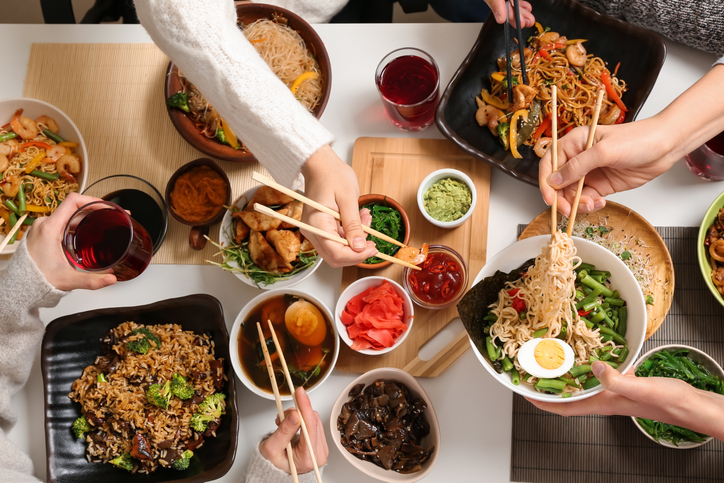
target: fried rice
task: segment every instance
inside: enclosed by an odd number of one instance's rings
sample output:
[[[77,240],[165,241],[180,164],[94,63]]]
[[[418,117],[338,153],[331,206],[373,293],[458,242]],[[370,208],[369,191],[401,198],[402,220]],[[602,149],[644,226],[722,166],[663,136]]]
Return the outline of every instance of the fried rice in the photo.
[[[108,462],[125,454],[132,454],[133,472],[150,473],[161,467],[172,467],[186,449],[193,451],[204,443],[202,439],[215,436],[220,420],[211,421],[203,433],[193,430],[188,424],[205,398],[219,391],[224,383],[223,359],[214,359],[214,343],[210,336],[182,330],[181,326],[174,324],[146,326],[130,322],[125,322],[109,332],[101,341],[103,354],[96,359],[95,364],[85,368],[81,377],[74,382],[69,397],[81,405],[81,411],[92,429],[83,436],[88,445],[86,455],[89,462]],[[175,373],[183,377],[193,386],[194,395],[187,400],[171,397],[167,408],[158,407],[147,400],[146,393],[150,385],[171,381]],[[127,344],[144,336],[131,331],[144,327],[160,339],[160,345],[154,345],[145,355],[129,349]],[[98,381],[101,373],[107,382]],[[225,407],[222,400],[222,415]]]

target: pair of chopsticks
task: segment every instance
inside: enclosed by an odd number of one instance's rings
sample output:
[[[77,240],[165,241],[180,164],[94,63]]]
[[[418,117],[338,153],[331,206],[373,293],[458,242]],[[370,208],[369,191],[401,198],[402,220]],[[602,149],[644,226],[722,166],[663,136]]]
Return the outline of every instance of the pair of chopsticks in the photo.
[[[316,478],[318,483],[322,483],[321,476],[309,436],[306,424],[299,409],[299,405],[296,398],[294,386],[274,329],[272,322],[268,319],[268,323],[278,356],[297,411],[303,436],[312,461]],[[257,321],[257,327],[262,348],[277,406],[280,422],[284,421],[285,417],[271,359],[266,344],[266,339],[263,334],[261,324]],[[293,458],[291,443],[288,443],[286,450],[293,480],[296,483],[299,481],[295,464]]]
[[[0,244],[0,253],[4,249],[22,225],[25,219],[27,218],[28,214],[26,213],[20,217],[13,227],[5,237],[3,241]],[[3,219],[0,219],[0,225],[5,222]]]
[[[322,230],[287,216],[281,214],[265,206],[255,203],[253,207],[256,211],[280,220],[329,240],[348,246],[349,242],[344,238]],[[305,204],[336,218],[340,219],[339,213],[315,201],[305,197],[263,176],[258,173],[254,172],[252,178],[257,181],[284,193],[300,201]],[[381,259],[407,267],[416,270],[421,270],[421,268],[415,265],[383,253],[378,252],[375,256]],[[371,235],[405,248],[405,245],[394,239],[384,234],[363,225],[363,230]]]
[[[528,84],[525,62],[524,47],[520,16],[520,0],[511,0],[514,4],[514,11],[516,22],[516,34],[518,42],[518,46],[523,84]],[[504,30],[506,57],[507,91],[508,97],[508,101],[512,103],[512,84],[511,61],[511,56],[509,34],[509,10],[506,3],[506,21],[504,25]]]
[[[558,155],[557,146],[558,142],[557,103],[557,87],[554,83],[552,87],[551,112],[552,128],[552,144],[550,149],[552,149],[552,173],[558,169]],[[604,90],[599,88],[597,94],[596,102],[587,139],[586,150],[592,147],[602,104]],[[567,235],[571,237],[574,224],[583,187],[585,180],[585,176],[579,180],[568,224]],[[555,196],[551,208],[551,236],[555,235],[557,228],[557,196]]]

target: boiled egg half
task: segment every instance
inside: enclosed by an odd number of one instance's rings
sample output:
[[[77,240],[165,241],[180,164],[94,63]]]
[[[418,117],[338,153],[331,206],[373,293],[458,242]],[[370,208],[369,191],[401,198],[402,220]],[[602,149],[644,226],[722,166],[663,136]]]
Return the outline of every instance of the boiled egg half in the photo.
[[[530,375],[540,378],[554,378],[562,376],[572,368],[575,359],[573,350],[570,345],[565,342],[555,338],[537,338],[528,341],[521,346],[517,354],[517,360],[521,367]]]

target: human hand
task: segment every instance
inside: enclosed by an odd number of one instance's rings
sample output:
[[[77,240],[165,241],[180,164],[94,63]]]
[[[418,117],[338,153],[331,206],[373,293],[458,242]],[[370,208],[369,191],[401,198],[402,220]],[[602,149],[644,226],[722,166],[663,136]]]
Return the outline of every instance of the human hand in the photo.
[[[510,3],[505,0],[485,0],[489,7],[497,23],[501,24],[506,21],[506,6],[508,9],[508,17],[511,25],[515,27],[516,25],[514,7],[512,1]],[[532,12],[532,5],[528,2],[523,0],[518,0],[520,3],[521,28],[533,27],[535,23],[535,18]]]
[[[568,216],[574,199],[578,180],[585,175],[585,182],[581,195],[578,211],[582,213],[595,211],[605,206],[605,196],[638,187],[653,179],[668,170],[678,158],[673,156],[664,132],[651,118],[647,120],[612,126],[598,126],[594,138],[595,143],[590,150],[585,150],[589,126],[576,128],[562,138],[558,144],[558,170],[552,174],[551,153],[550,149],[541,160],[539,166],[539,184],[544,201],[550,206],[553,202],[554,196],[558,195],[558,210]]]
[[[32,229],[28,232],[27,243],[28,252],[48,282],[59,290],[88,289],[93,290],[112,285],[117,281],[115,275],[107,273],[90,273],[77,271],[69,264],[62,250],[62,238],[65,227],[68,221],[79,208],[98,199],[71,192],[51,216],[38,218],[33,224]]]
[[[305,223],[347,239],[350,246],[345,246],[341,244],[302,230],[304,235],[309,239],[325,261],[333,267],[353,266],[378,253],[373,241],[366,241],[367,234],[362,230],[362,224],[370,225],[371,217],[368,211],[360,212],[358,207],[359,189],[358,183],[354,170],[337,156],[328,145],[321,148],[311,156],[302,169],[305,179],[305,195],[310,198],[340,213],[342,227],[333,217],[319,211],[305,207],[302,218]]]
[[[293,458],[298,474],[306,473],[314,469],[310,455],[304,438],[294,438],[301,427],[297,409],[292,408],[285,410],[285,419],[280,424],[278,416],[276,422],[278,429],[259,445],[259,452],[276,467],[291,474],[286,449],[288,443],[292,442]],[[326,464],[329,452],[322,423],[318,413],[312,409],[311,403],[304,389],[300,387],[296,389],[295,396],[306,425],[318,467]]]

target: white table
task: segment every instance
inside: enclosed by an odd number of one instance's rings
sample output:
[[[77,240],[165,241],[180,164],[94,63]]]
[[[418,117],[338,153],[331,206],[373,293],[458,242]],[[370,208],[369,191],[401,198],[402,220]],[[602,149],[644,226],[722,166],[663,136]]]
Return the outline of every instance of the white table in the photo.
[[[386,119],[374,85],[373,74],[379,59],[395,48],[413,46],[428,51],[440,65],[441,85],[445,87],[477,37],[480,24],[387,24],[383,25],[319,25],[315,27],[325,42],[333,65],[332,94],[322,121],[336,136],[334,148],[343,159],[351,160],[354,139],[361,136],[387,136],[442,137],[435,127],[413,135],[394,129]],[[427,481],[510,481],[512,394],[494,381],[480,365],[470,351],[439,378],[421,380],[438,413],[442,434],[440,459]],[[229,274],[209,266],[151,266],[139,279],[92,293],[80,290],[65,297],[55,309],[42,309],[40,316],[46,324],[58,317],[95,308],[138,305],[194,293],[208,293],[222,301],[229,328],[244,304],[258,293]],[[724,186],[699,180],[680,162],[667,173],[638,190],[610,197],[638,211],[655,226],[698,226],[707,207]],[[0,25],[1,38],[13,39],[11,48],[4,51],[4,65],[14,67],[0,73],[0,96],[21,97],[31,43],[145,43],[151,41],[141,26],[113,25]],[[538,190],[493,169],[488,242],[488,258],[515,240],[516,224],[528,222],[545,209]],[[44,442],[43,391],[39,360],[37,356],[27,387],[13,401],[20,420],[8,437],[33,458],[37,477],[44,479],[46,462]],[[714,57],[668,42],[668,58],[640,118],[654,115],[705,73],[713,63]],[[276,410],[273,402],[258,398],[239,383],[240,436],[236,461],[229,473],[218,481],[235,482],[242,481],[250,451],[261,435],[273,429]],[[327,426],[333,401],[354,376],[336,371],[310,398]],[[324,265],[304,285],[332,308],[339,294],[341,272]],[[369,480],[345,463],[342,456],[330,444],[330,457],[324,481],[352,483]],[[426,348],[428,358],[463,328],[460,324],[446,330]]]

